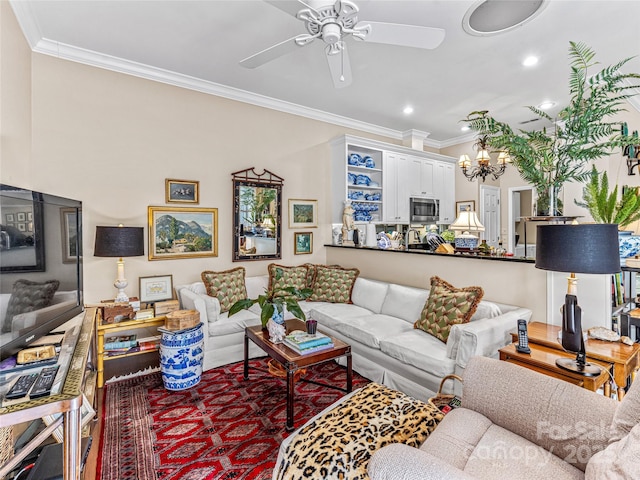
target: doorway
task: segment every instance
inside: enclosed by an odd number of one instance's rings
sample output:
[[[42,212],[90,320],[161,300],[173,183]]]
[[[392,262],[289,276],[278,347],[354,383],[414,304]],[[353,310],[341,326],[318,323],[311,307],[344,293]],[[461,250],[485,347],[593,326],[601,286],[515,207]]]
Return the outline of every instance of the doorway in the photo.
[[[480,185],[480,221],[485,228],[484,234],[484,238],[489,246],[493,246],[494,248],[498,248],[500,239],[500,188],[494,186]]]
[[[507,240],[507,251],[517,256],[524,256],[524,222],[519,219],[523,216],[533,216],[533,203],[535,194],[535,190],[532,186],[509,187],[508,200],[508,217]],[[531,257],[535,244],[535,232],[527,232],[527,254]]]

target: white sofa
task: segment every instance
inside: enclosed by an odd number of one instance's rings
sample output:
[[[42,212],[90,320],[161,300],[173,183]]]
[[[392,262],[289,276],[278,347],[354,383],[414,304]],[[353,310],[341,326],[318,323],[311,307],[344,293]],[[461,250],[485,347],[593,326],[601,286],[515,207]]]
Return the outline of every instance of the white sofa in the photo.
[[[518,318],[530,320],[532,313],[529,309],[482,300],[470,323],[453,326],[446,344],[427,333],[413,328],[413,323],[418,319],[429,294],[428,290],[377,281],[358,277],[352,292],[352,304],[300,301],[301,307],[307,316],[317,320],[320,330],[351,345],[354,370],[371,380],[402,391],[424,401],[435,394],[443,377],[452,373],[461,374],[470,358],[475,355],[497,357],[497,350],[511,341],[510,332],[516,328]],[[229,318],[227,313],[221,313],[218,300],[207,295],[202,282],[175,287],[182,308],[198,310],[206,326],[204,370],[243,359],[244,327],[260,325],[258,305]],[[254,298],[263,292],[268,283],[268,275],[245,278],[248,298]],[[261,356],[265,353],[250,342],[250,357]]]

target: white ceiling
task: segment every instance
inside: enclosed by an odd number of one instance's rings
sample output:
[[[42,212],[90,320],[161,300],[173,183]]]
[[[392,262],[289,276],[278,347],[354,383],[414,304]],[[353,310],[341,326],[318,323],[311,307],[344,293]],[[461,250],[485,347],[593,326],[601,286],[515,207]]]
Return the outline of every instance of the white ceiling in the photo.
[[[551,115],[567,102],[569,69],[568,52],[569,41],[583,41],[593,48],[603,66],[640,53],[640,0],[549,0],[539,16],[509,32],[483,37],[470,35],[462,29],[462,19],[476,0],[434,0],[408,1],[354,0],[360,7],[359,19],[445,28],[445,41],[433,51],[348,40],[354,82],[348,87],[335,90],[319,40],[257,68],[249,70],[237,64],[240,60],[305,31],[303,23],[262,0],[148,1],[37,1],[17,0],[11,2],[25,35],[35,51],[284,110],[398,138],[411,129],[429,133],[426,145],[442,147],[470,138],[460,131],[460,121],[472,110],[488,110],[497,118],[516,125],[533,117],[525,105],[539,105],[544,99],[558,102]],[[537,67],[522,67],[521,60],[532,53],[541,57]],[[635,58],[624,71],[640,72],[640,58]],[[404,105],[414,106],[413,115],[403,114]],[[521,128],[535,128],[535,122]]]

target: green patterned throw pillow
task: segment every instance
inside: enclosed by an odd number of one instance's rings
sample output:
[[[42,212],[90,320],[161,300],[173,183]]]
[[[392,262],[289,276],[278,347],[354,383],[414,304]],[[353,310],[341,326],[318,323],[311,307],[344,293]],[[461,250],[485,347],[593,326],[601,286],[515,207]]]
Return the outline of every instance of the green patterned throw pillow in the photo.
[[[273,263],[268,265],[269,283],[269,290],[281,289],[287,287],[294,287],[297,289],[307,288],[307,281],[308,269],[305,265],[299,266],[284,266]],[[278,276],[278,271],[280,272]]]
[[[414,324],[414,328],[422,330],[446,343],[452,325],[469,322],[484,294],[483,288],[479,287],[456,288],[447,282],[434,275],[431,279],[431,288],[428,300],[425,304],[420,317]]]
[[[308,299],[310,301],[321,301],[333,303],[351,303],[351,294],[356,279],[360,273],[357,268],[328,267],[317,264],[315,280],[313,287],[313,292]]]
[[[229,311],[230,307],[239,300],[246,299],[247,295],[245,284],[245,267],[238,267],[233,269],[221,272],[205,271],[201,274],[202,280],[205,285],[206,291],[209,296],[217,298],[220,304],[221,312]]]

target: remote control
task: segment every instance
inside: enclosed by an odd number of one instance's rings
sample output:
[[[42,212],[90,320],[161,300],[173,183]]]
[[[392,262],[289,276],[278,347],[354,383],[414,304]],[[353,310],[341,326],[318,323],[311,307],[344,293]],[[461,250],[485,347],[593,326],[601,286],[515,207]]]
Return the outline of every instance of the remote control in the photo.
[[[22,398],[26,396],[34,383],[38,377],[39,373],[29,374],[20,376],[16,382],[11,388],[5,395],[5,398],[9,400]]]
[[[57,366],[47,367],[42,369],[30,393],[30,398],[32,399],[41,397],[49,395],[57,372],[60,366],[56,365]]]

